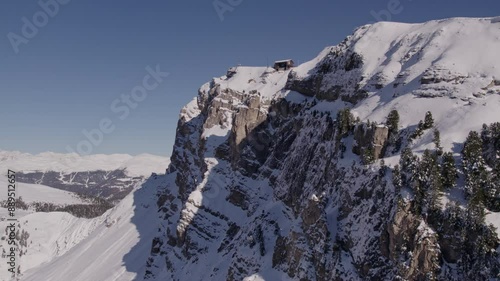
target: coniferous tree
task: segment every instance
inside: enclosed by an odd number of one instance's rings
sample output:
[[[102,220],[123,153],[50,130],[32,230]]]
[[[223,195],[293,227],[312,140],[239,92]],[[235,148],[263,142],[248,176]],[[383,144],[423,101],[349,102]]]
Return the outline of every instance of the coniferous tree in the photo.
[[[500,123],[497,122],[490,125],[483,124],[481,134],[481,138],[483,142],[483,156],[487,164],[494,168],[497,157],[500,157]]]
[[[397,110],[392,110],[389,114],[387,118],[387,122],[386,124],[388,127],[389,128],[389,132],[392,133],[397,132],[399,128],[399,118],[400,120],[399,114]]]
[[[466,193],[473,203],[484,203],[484,191],[485,187],[488,183],[488,175],[483,157],[482,156],[482,140],[477,132],[471,130],[466,140],[462,153],[462,167],[466,179],[465,188]]]
[[[339,130],[340,136],[345,137],[352,131],[354,124],[354,117],[351,112],[349,108],[347,108],[340,110],[337,114],[337,125]]]
[[[427,111],[425,116],[424,123],[424,130],[432,128],[434,124],[434,120],[431,112],[429,111]]]
[[[403,182],[402,182],[400,166],[398,165],[396,165],[393,170],[392,175],[392,181],[395,188],[397,194],[400,190],[401,190]]]
[[[381,178],[385,177],[385,176],[387,172],[388,167],[386,165],[384,160],[383,159],[380,161],[379,176]]]
[[[425,126],[423,121],[419,121],[419,122],[416,129],[412,134],[410,137],[410,139],[416,139],[422,136],[425,129]]]
[[[433,133],[433,142],[435,145],[435,147],[437,155],[441,156],[443,153],[443,148],[441,146],[440,134],[439,130],[435,129]]]
[[[468,209],[464,209],[455,202],[449,202],[442,214],[440,221],[446,236],[446,240],[451,246],[458,254],[456,257],[456,269],[462,280],[490,280],[490,276],[496,276],[498,273],[499,264],[496,251],[495,250],[498,246],[498,238],[494,229],[484,223],[484,218],[476,215]],[[446,275],[444,280],[455,280],[457,279],[445,278],[452,276]]]
[[[462,212],[463,225],[461,229],[461,256],[458,264],[460,273],[464,276],[466,280],[490,280],[489,276],[498,274],[499,264],[496,251],[495,250],[498,246],[498,237],[493,227],[485,225],[485,218],[483,209],[469,202],[466,210]]]
[[[488,209],[495,212],[499,212],[500,210],[500,159],[497,159],[495,165],[494,169],[492,171],[491,179],[490,183],[489,188],[486,193],[486,204]]]
[[[487,124],[483,124],[482,127],[481,134],[481,138],[483,142],[484,145],[487,145],[491,136],[491,132],[489,126]]]
[[[363,155],[362,159],[364,164],[367,165],[374,163],[375,159],[375,154],[374,150],[371,146],[363,150]]]
[[[450,189],[456,186],[456,182],[458,177],[458,173],[453,155],[451,152],[447,152],[443,154],[442,159],[442,168],[441,172],[442,180],[442,185],[444,189]]]
[[[423,154],[422,159],[419,163],[418,168],[418,174],[415,180],[415,196],[417,204],[420,204],[419,209],[423,215],[436,215],[440,209],[439,193],[442,187],[439,163],[436,155],[427,150],[425,150]]]
[[[401,175],[403,186],[408,186],[413,180],[415,176],[416,171],[418,162],[418,158],[414,155],[411,149],[412,148],[407,147],[403,149],[400,160],[401,174]]]

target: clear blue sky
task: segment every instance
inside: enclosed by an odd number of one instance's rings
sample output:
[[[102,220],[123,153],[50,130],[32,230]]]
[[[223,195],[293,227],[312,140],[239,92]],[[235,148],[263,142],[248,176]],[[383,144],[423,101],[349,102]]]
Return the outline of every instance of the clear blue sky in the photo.
[[[36,153],[47,151],[66,152],[68,146],[76,150],[79,143],[87,139],[81,131],[98,129],[100,120],[108,117],[114,132],[104,134],[101,142],[91,146],[91,153],[117,153],[170,155],[180,108],[196,96],[198,87],[213,77],[223,75],[228,68],[235,65],[266,65],[268,60],[291,58],[301,63],[316,56],[324,47],[337,44],[357,26],[382,19],[391,21],[414,22],[457,16],[483,17],[500,15],[500,4],[499,0],[479,1],[414,0],[318,1],[293,0],[283,1],[255,0],[218,0],[219,14],[214,7],[214,1],[188,1],[72,0],[56,9],[49,5],[54,15],[44,19],[43,10],[37,1],[1,0],[0,5],[0,149]],[[117,113],[110,109],[112,102],[142,83],[148,65],[171,74],[159,85],[122,120],[124,110]],[[23,34],[23,17],[33,24],[34,17],[40,27],[36,32],[25,28],[26,38]],[[391,17],[373,17],[374,11],[388,10],[388,5],[393,5]],[[11,42],[18,47],[17,55]]]

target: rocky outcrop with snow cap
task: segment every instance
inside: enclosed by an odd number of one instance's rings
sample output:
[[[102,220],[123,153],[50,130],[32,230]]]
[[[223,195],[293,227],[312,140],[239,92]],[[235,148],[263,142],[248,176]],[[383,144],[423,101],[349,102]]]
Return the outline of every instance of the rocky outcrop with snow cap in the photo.
[[[173,178],[158,195],[158,205],[161,222],[153,244],[145,275],[146,280],[363,280],[469,280],[479,264],[486,267],[475,280],[494,278],[498,270],[497,239],[489,239],[480,261],[457,241],[469,241],[459,231],[462,221],[453,216],[462,213],[467,201],[461,194],[464,180],[459,180],[457,188],[439,194],[439,200],[446,202],[456,201],[459,207],[446,209],[441,216],[453,219],[454,224],[441,224],[418,205],[418,187],[401,187],[394,183],[394,170],[404,147],[411,149],[419,156],[427,149],[434,149],[432,128],[440,131],[440,149],[458,154],[470,130],[480,130],[482,125],[499,121],[500,88],[495,81],[500,75],[500,26],[496,19],[476,19],[456,18],[418,24],[378,23],[361,27],[339,45],[327,48],[316,58],[291,70],[283,71],[257,67],[238,67],[228,76],[216,78],[201,87],[197,99],[188,104],[181,112],[169,174]],[[390,132],[384,125],[391,110],[397,110],[400,116],[398,132]],[[427,112],[432,112],[433,124],[419,124]],[[466,225],[492,232],[480,220]]]

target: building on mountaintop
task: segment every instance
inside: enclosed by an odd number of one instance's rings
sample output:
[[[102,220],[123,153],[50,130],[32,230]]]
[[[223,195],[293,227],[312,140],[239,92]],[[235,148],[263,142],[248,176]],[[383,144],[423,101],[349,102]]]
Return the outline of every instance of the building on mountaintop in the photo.
[[[294,67],[294,61],[291,59],[286,59],[288,60],[275,61],[274,66],[273,68],[278,71],[283,70],[287,70],[293,67]]]

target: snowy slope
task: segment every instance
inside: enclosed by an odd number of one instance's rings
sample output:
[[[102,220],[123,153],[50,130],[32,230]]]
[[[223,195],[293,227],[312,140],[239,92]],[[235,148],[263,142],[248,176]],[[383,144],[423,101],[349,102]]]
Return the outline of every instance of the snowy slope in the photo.
[[[250,67],[240,66],[235,69],[236,73],[230,79],[225,76],[219,78],[215,78],[213,82],[221,85],[222,90],[226,88],[245,93],[248,93],[252,91],[257,91],[267,98],[272,98],[282,90],[286,83],[289,72],[289,70],[285,71],[277,71],[270,67]],[[208,85],[201,87],[207,87]]]
[[[148,176],[152,173],[164,173],[165,170],[169,163],[168,157],[164,157],[147,154],[143,154],[135,156],[124,154],[102,155],[95,155],[81,156],[77,154],[63,154],[48,152],[35,155],[26,153],[6,151],[0,151],[0,168],[26,172],[39,171],[51,171],[68,173],[75,172],[98,171],[96,170],[111,171],[121,169],[125,169],[127,174],[132,177],[139,176]]]
[[[18,251],[18,262],[21,266],[21,272],[37,266],[63,254],[72,247],[81,241],[101,223],[99,218],[92,220],[75,217],[67,213],[58,212],[44,213],[36,213],[32,206],[29,210],[16,209],[15,216],[18,220],[18,229],[21,233],[25,232],[29,235],[26,241],[26,245],[21,245],[20,248],[21,255]],[[36,202],[41,204],[48,203],[60,206],[75,204],[90,204],[90,202],[81,198],[74,193],[57,189],[39,184],[27,184],[18,182],[16,185],[16,198],[21,198],[27,204],[31,204]],[[3,220],[9,217],[7,208],[0,208],[0,229],[4,229],[10,222]],[[7,269],[5,263],[0,263],[0,280],[8,280],[6,275]],[[5,239],[0,240],[0,252],[6,251],[10,247]],[[0,193],[0,201],[7,200],[7,191]],[[6,187],[8,184],[3,176],[0,180],[0,185]],[[5,233],[2,233],[2,238],[5,238]]]
[[[18,198],[22,197],[22,200],[27,203],[40,202],[44,202],[59,205],[80,204],[84,204],[89,203],[80,198],[74,193],[53,188],[48,186],[36,184],[16,183],[17,190],[16,197]],[[0,201],[7,200],[7,192],[0,192]],[[1,177],[0,180],[0,186],[7,186],[7,181],[5,177]]]
[[[20,250],[24,253],[20,256],[17,252],[18,262],[22,272],[38,266],[53,259],[54,258],[63,254],[74,246],[80,242],[100,224],[99,219],[87,219],[77,218],[67,213],[54,212],[52,213],[36,213],[28,214],[18,218],[19,228],[20,232],[26,231],[29,235],[27,239],[27,246],[21,246]],[[3,249],[9,249],[10,245],[7,245],[7,240],[2,240],[0,247]],[[6,264],[0,263],[0,271],[3,273],[7,272]],[[0,226],[3,230],[8,225],[7,221],[1,221]],[[18,211],[17,215],[22,215]],[[5,277],[0,274],[0,278]]]
[[[62,232],[67,235],[79,237],[82,241],[61,255],[53,255],[54,259],[47,259],[47,263],[36,267],[30,266],[30,270],[26,271],[21,280],[31,281],[48,280],[68,280],[77,281],[98,280],[102,281],[121,280],[134,280],[138,273],[143,274],[143,270],[151,245],[151,241],[156,229],[157,222],[155,218],[156,209],[154,203],[154,195],[160,183],[165,179],[162,175],[156,179],[152,178],[141,187],[139,186],[116,206],[99,218],[84,221],[74,220],[74,225],[92,225],[86,229],[91,231],[82,231],[78,229],[68,229]],[[54,246],[53,240],[47,241],[47,245]],[[47,217],[48,221],[55,219]]]
[[[369,120],[383,123],[391,109],[398,109],[401,117],[400,124],[402,128],[415,125],[424,117],[426,111],[432,111],[438,128],[443,136],[442,142],[445,149],[451,149],[453,144],[464,140],[469,131],[480,129],[482,124],[498,121],[497,111],[500,104],[500,86],[490,84],[500,78],[500,57],[497,52],[500,48],[500,24],[493,19],[455,18],[428,22],[421,24],[410,24],[382,22],[361,27],[349,38],[352,50],[363,57],[363,63],[359,75],[363,78],[359,83],[360,87],[368,91],[368,97],[352,107],[354,114],[362,120]],[[298,77],[307,77],[328,54],[329,47],[313,60],[294,69]],[[349,76],[336,74],[331,76],[331,81],[326,77],[322,87],[327,88],[332,85],[345,85]],[[414,148],[421,151],[432,142],[425,136]],[[434,81],[425,84],[421,82],[422,78],[429,78]],[[373,84],[379,84],[380,89],[375,88]],[[336,111],[335,106],[330,111]]]

